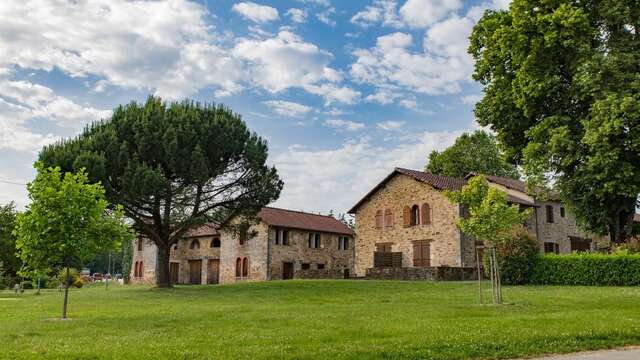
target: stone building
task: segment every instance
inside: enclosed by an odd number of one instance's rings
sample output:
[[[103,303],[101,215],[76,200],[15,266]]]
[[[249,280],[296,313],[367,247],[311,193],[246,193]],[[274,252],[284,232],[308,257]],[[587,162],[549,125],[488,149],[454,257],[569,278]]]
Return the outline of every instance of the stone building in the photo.
[[[462,207],[449,201],[443,194],[443,190],[460,190],[474,174],[461,179],[401,168],[397,168],[364,196],[348,213],[355,215],[357,238],[355,252],[355,272],[357,276],[374,275],[379,269],[400,268],[450,268],[473,269],[476,264],[475,248],[477,244],[473,238],[462,233],[456,224],[465,211]],[[564,253],[583,250],[598,250],[593,236],[586,234],[578,228],[574,219],[560,202],[550,201],[538,201],[527,193],[523,181],[491,176],[486,177],[490,185],[506,192],[510,203],[533,209],[533,215],[525,222],[529,233],[537,240],[542,252]]]
[[[172,248],[170,256],[170,274],[172,283],[181,284],[209,284],[278,279],[307,278],[348,278],[353,274],[354,254],[354,233],[350,228],[333,217],[270,207],[265,207],[259,213],[257,223],[249,224],[241,222],[239,218],[231,218],[222,226],[208,224],[190,232]],[[133,261],[131,276],[133,282],[155,283],[156,253],[156,246],[141,237],[134,246]]]

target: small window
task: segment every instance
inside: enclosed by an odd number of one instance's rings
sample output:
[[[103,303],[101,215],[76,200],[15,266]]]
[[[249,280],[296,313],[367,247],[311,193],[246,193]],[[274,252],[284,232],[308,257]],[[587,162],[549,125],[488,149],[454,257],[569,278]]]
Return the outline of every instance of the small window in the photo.
[[[248,238],[248,234],[249,226],[246,224],[241,224],[239,227],[239,243],[240,245],[244,245],[247,242]]]
[[[244,257],[242,261],[242,276],[244,277],[248,277],[249,271],[249,261],[247,257]]]
[[[383,212],[382,210],[378,210],[376,211],[375,220],[375,226],[377,229],[381,229],[383,226]]]
[[[376,246],[376,252],[379,252],[388,253],[392,252],[392,243],[377,243]]]
[[[325,267],[325,265],[321,263],[318,263],[317,265],[317,269],[319,270],[323,270]]]
[[[143,249],[143,241],[142,239],[138,239],[137,245],[137,249],[138,251],[142,251]]]
[[[210,247],[213,248],[220,248],[221,244],[220,238],[216,237],[211,241]]]
[[[310,268],[310,264],[308,263],[302,263],[301,265],[301,269],[304,270],[309,270]]]
[[[236,277],[241,277],[242,273],[242,260],[241,258],[237,258],[236,261]]]
[[[198,239],[194,239],[191,243],[190,245],[190,249],[200,249],[200,243]]]
[[[276,233],[275,242],[276,245],[289,245],[288,230],[286,229],[276,229]]]
[[[560,207],[560,216],[563,218],[565,218],[565,209],[564,207]]]
[[[547,205],[546,207],[546,211],[547,223],[554,223],[554,219],[553,206],[551,205]]]
[[[413,205],[411,208],[411,212],[410,225],[412,226],[419,225],[420,223],[420,210],[418,205]]]
[[[384,227],[387,228],[392,228],[394,225],[394,220],[393,213],[391,209],[386,209],[384,213]]]
[[[544,245],[544,252],[547,253],[553,253],[558,254],[559,252],[559,244],[552,242],[545,242]]]
[[[178,246],[177,244],[174,244],[173,249],[174,251],[177,250]]]
[[[309,233],[308,240],[308,247],[316,249],[321,248],[321,234],[317,233]]]
[[[349,237],[345,236],[339,236],[338,239],[338,250],[348,250],[349,248]]]

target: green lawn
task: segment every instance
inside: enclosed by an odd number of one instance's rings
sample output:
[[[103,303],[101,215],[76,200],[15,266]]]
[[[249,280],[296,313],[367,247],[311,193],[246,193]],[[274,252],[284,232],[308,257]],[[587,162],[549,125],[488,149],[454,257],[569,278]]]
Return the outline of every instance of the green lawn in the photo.
[[[191,359],[214,358],[234,359],[279,358],[309,358],[328,359],[351,358],[499,359],[539,354],[640,344],[640,288],[584,287],[505,287],[503,296],[510,305],[496,306],[476,305],[476,286],[472,283],[394,282],[373,281],[277,281],[223,286],[183,286],[172,289],[153,289],[146,287],[114,287],[106,292],[102,286],[75,290],[70,295],[69,321],[58,321],[63,293],[53,290],[39,296],[28,293],[18,296],[8,292],[0,292],[0,358],[50,358]]]

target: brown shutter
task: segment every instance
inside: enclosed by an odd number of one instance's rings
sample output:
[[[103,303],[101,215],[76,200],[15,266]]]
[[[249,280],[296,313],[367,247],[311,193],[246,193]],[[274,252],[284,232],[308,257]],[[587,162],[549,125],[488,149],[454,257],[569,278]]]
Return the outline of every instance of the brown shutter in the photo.
[[[424,203],[422,206],[422,219],[421,223],[424,224],[431,224],[431,209],[428,203]]]
[[[411,225],[411,209],[409,206],[405,206],[403,209],[403,226],[406,227],[410,227]]]
[[[421,265],[421,258],[422,260],[421,251],[421,245],[419,241],[417,241],[413,243],[413,266],[416,267],[420,267]]]
[[[381,229],[383,226],[383,214],[382,210],[378,210],[376,211],[375,220],[375,228],[377,229]]]

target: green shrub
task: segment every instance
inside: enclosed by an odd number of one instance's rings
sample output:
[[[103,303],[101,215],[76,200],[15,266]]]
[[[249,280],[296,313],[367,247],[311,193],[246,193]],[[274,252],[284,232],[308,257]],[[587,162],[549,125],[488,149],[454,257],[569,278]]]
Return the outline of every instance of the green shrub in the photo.
[[[496,249],[501,278],[502,283],[508,285],[518,285],[527,283],[539,258],[539,251],[536,242],[524,231],[518,231],[514,237],[500,244],[496,245]],[[489,268],[488,257],[488,250],[485,256],[485,268],[487,272]]]
[[[613,254],[578,253],[563,255],[545,255],[540,258],[535,267],[531,277],[531,283],[536,284],[563,285],[635,286],[640,285],[640,254],[628,254],[623,253]]]
[[[57,276],[57,280],[62,284],[67,284],[70,286],[82,287],[82,285],[78,286],[76,284],[81,281],[78,271],[74,268],[69,268],[69,277],[67,280],[66,275],[66,268],[62,268],[58,274]]]

